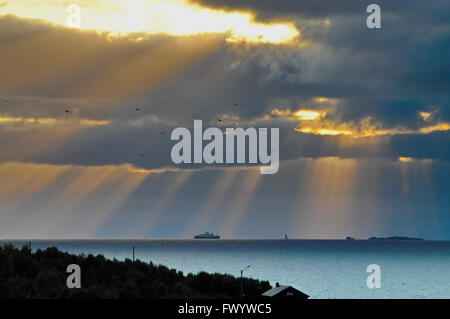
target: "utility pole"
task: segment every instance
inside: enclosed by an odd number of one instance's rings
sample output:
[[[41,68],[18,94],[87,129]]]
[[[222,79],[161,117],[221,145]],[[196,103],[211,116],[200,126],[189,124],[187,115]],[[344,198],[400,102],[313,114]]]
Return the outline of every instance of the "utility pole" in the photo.
[[[248,266],[241,270],[240,275],[241,273],[240,279],[241,277],[241,299],[245,298],[244,297],[243,282],[243,273],[246,269],[250,268],[250,265],[248,265]]]
[[[133,251],[133,256],[132,259],[134,263],[135,261],[135,246],[132,247]]]

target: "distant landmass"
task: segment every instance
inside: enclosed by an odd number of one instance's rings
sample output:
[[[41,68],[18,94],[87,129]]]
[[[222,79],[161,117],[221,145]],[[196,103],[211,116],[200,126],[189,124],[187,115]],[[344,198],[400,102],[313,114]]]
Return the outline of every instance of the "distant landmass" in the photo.
[[[368,240],[424,240],[423,238],[419,238],[400,236],[382,237],[374,237],[376,236],[368,238]],[[355,238],[348,236],[347,235],[346,240],[355,240]]]
[[[403,236],[393,236],[389,237],[371,237],[367,239],[369,240],[425,240],[422,238],[407,237]]]

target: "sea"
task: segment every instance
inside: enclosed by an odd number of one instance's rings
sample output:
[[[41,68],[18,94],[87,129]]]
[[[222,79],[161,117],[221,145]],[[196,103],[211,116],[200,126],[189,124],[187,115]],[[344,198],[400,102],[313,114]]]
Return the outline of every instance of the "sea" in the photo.
[[[114,258],[119,260],[132,259],[134,246],[136,259],[163,265],[181,271],[185,274],[202,272],[228,274],[239,277],[241,269],[251,266],[244,271],[244,277],[268,281],[273,287],[278,282],[282,285],[290,285],[314,298],[338,299],[343,298],[431,298],[446,299],[450,298],[450,241],[385,241],[351,240],[192,240],[173,239],[124,240],[0,240],[0,245],[10,243],[18,247],[31,243],[33,251],[50,247],[56,247],[60,250],[75,254],[100,254],[110,259]],[[379,266],[379,289],[367,283],[369,276],[373,275],[373,264]],[[368,283],[373,283],[372,276]]]

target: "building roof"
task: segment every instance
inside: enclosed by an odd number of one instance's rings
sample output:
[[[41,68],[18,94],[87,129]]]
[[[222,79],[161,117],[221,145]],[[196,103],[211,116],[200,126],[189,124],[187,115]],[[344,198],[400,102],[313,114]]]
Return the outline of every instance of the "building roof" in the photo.
[[[290,287],[290,286],[279,285],[279,286],[274,287],[271,289],[262,294],[262,296],[271,297],[277,294]]]
[[[263,297],[274,297],[278,295],[284,291],[287,290],[291,292],[296,292],[294,293],[298,296],[302,296],[303,298],[307,298],[310,296],[296,289],[291,286],[279,285],[281,284],[277,283],[276,286],[271,289],[267,291],[262,294]]]

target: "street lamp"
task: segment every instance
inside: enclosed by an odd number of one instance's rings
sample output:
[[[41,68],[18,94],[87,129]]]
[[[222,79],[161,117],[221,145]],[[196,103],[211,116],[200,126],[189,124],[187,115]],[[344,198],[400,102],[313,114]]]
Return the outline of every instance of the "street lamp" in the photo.
[[[246,269],[250,268],[250,265],[247,266],[243,269],[241,271],[241,299],[245,298],[244,297],[243,286],[243,273]]]

